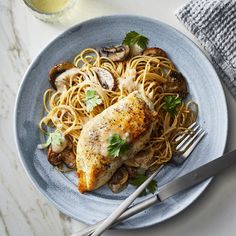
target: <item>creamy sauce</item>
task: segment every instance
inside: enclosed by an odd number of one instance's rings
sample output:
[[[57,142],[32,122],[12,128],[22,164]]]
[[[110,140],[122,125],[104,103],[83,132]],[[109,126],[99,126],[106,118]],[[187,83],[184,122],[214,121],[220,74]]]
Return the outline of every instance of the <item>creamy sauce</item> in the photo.
[[[134,80],[136,77],[136,70],[134,69],[127,69],[125,73],[125,78],[121,77],[120,80],[120,86],[124,88],[128,91],[131,92],[137,90],[138,87]]]
[[[130,54],[133,56],[131,57],[139,55],[143,52],[143,49],[136,44],[130,47]]]
[[[68,143],[68,141],[64,138],[66,137],[62,137],[61,143],[59,144],[52,144],[54,143],[51,144],[52,150],[53,152],[58,153],[62,152],[66,147]]]
[[[54,13],[63,10],[69,2],[71,0],[31,0],[27,2],[31,5],[31,6],[40,11],[46,13]]]

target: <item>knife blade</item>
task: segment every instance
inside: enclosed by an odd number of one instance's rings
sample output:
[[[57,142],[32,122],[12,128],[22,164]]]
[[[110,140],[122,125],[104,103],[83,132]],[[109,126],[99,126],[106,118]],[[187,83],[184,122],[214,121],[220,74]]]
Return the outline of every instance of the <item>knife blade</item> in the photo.
[[[115,223],[115,224],[136,214],[159,202],[161,202],[176,194],[188,189],[219,173],[228,168],[236,164],[236,150],[225,154],[207,163],[184,175],[160,187],[155,195],[127,209],[119,218]],[[104,221],[101,221],[96,224],[81,230],[81,231],[72,235],[73,236],[87,236],[94,232],[94,230]]]

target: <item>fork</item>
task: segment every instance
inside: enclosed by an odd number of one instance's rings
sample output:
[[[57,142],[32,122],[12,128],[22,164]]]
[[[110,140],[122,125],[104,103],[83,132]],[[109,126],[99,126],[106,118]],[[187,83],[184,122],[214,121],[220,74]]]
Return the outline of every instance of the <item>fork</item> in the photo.
[[[126,219],[139,212],[154,204],[154,199],[149,198],[140,203],[128,208],[133,202],[142,192],[148,185],[152,180],[161,170],[164,166],[164,163],[151,175],[147,178],[145,182],[138,187],[127,199],[123,201],[115,211],[106,219],[101,221],[94,225],[87,227],[81,231],[71,235],[72,236],[87,236],[89,235],[96,236],[100,235],[113,224],[121,221],[122,220]],[[185,133],[175,139],[177,143],[175,155],[171,159],[170,163],[176,165],[181,165],[190,155],[194,149],[204,136],[207,132],[201,128],[200,125],[195,122],[187,128],[192,130],[191,134]]]

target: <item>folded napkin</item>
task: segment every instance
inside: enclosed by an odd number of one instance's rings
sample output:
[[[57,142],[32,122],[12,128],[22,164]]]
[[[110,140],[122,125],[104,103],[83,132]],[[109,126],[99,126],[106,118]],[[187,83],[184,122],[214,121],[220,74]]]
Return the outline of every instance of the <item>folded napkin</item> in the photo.
[[[214,66],[220,77],[225,83],[236,100],[236,0],[190,0],[184,5],[177,9],[175,13],[177,17],[185,26],[188,30],[194,34],[209,55]]]

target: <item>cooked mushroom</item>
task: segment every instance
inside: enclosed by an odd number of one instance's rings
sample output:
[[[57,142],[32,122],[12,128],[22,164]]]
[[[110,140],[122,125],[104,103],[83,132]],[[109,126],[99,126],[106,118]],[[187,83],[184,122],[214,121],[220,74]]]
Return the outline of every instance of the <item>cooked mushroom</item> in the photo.
[[[137,153],[135,157],[126,161],[125,160],[125,165],[126,165],[130,167],[143,168],[141,169],[147,170],[149,168],[153,161],[154,151],[152,148],[149,148],[149,149],[141,151],[138,153]]]
[[[111,90],[114,88],[114,79],[111,73],[108,71],[102,68],[96,67],[94,68],[93,68],[97,75],[100,83],[102,87],[106,89]]]
[[[69,168],[72,169],[74,169],[76,164],[76,158],[73,152],[72,147],[72,143],[70,140],[66,139],[65,138],[66,142],[62,143],[64,148],[60,150],[60,152],[59,153],[57,149],[56,151],[53,150],[53,146],[51,145],[48,150],[48,160],[53,166],[57,166],[63,163]]]
[[[51,145],[48,150],[48,159],[49,163],[53,165],[53,166],[57,166],[61,164],[62,164],[62,155],[61,157],[60,153],[57,153],[53,151]]]
[[[115,193],[119,192],[126,188],[128,184],[128,180],[129,176],[127,169],[124,167],[122,167],[117,170],[108,183],[109,188]]]
[[[126,58],[129,54],[130,49],[129,46],[125,45],[116,45],[118,46],[106,47],[102,47],[100,51],[101,55],[109,58],[113,61],[115,62],[118,61],[122,61],[126,59]]]
[[[49,74],[49,81],[53,88],[58,91],[63,92],[66,90],[66,85],[68,82],[68,78],[79,73],[80,71],[80,69],[74,66],[72,63],[68,62],[65,62],[63,63],[55,65],[50,71]]]
[[[163,57],[168,58],[167,54],[166,53],[163,49],[155,47],[151,48],[148,48],[143,51],[143,55],[148,56],[152,56],[152,57],[156,56],[159,57]]]
[[[67,61],[66,60],[65,62],[58,64],[51,68],[51,70],[49,72],[49,81],[52,87],[56,90],[57,90],[57,86],[55,85],[55,81],[58,76],[67,70],[68,70],[75,67],[73,64]]]
[[[164,85],[163,88],[164,92],[169,93],[177,93],[179,94],[181,98],[185,98],[188,94],[188,91],[186,79],[184,77],[181,73],[176,71],[172,71],[167,81]]]
[[[129,178],[133,178],[137,175],[138,171],[138,168],[125,165],[126,168],[128,172],[129,176]]]
[[[67,149],[67,148],[60,154],[62,155],[62,159],[64,163],[68,168],[73,169],[75,168],[76,164],[76,157],[71,149]]]

